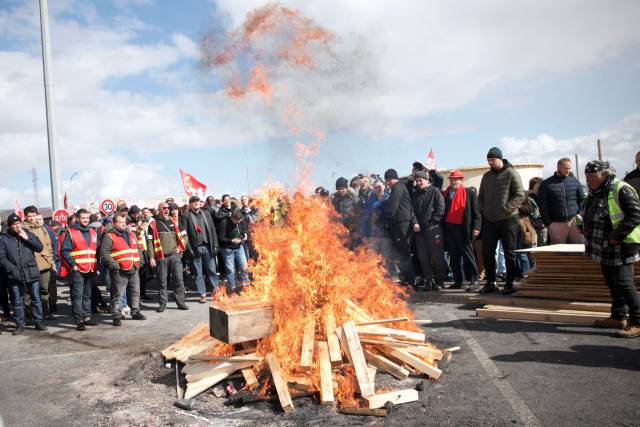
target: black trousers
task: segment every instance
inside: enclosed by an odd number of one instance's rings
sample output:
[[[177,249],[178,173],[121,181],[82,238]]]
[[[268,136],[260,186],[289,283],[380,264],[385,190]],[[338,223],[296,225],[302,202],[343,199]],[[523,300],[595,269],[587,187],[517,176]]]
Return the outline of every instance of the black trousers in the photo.
[[[634,281],[634,264],[624,264],[620,266],[610,266],[601,264],[601,268],[605,282],[609,288],[612,299],[611,314],[612,319],[621,320],[627,318],[627,309],[631,324],[640,325],[640,299]]]
[[[474,281],[478,279],[478,271],[472,242],[468,242],[469,238],[467,229],[461,224],[450,224],[446,223],[444,229],[445,245],[450,258],[450,264],[455,284],[462,284],[464,279]]]
[[[518,217],[515,215],[506,219],[493,223],[483,219],[482,228],[482,249],[486,273],[486,278],[489,283],[496,282],[496,264],[495,255],[498,241],[502,242],[505,257],[506,273],[506,285],[512,285],[516,276],[520,276],[515,252],[518,230]]]
[[[9,288],[8,279],[4,275],[4,274],[0,272],[0,307],[2,308],[4,316],[8,318],[10,317],[10,302],[9,295],[10,290]]]
[[[444,281],[445,268],[443,258],[443,245],[442,232],[440,226],[432,226],[424,230],[422,230],[414,235],[416,251],[416,257],[419,263],[425,281],[429,284],[433,278],[437,285],[443,285]]]
[[[398,265],[402,278],[400,279],[412,285],[415,278],[415,273],[411,257],[411,242],[412,234],[411,225],[409,221],[390,224],[390,234],[395,254],[393,257]]]

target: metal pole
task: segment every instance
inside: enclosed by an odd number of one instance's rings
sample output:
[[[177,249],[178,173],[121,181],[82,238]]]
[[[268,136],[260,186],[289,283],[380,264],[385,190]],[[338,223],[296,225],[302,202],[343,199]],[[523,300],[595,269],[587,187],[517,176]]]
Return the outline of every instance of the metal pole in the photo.
[[[248,160],[247,147],[245,143],[244,148],[245,165],[246,173],[247,192],[247,196],[249,196],[250,192],[250,188],[249,169]]]
[[[48,12],[47,0],[39,0],[40,10],[41,34],[42,45],[43,67],[46,110],[47,130],[48,144],[49,164],[51,187],[52,207],[54,211],[62,207],[62,187],[59,172],[58,151],[56,143],[55,118],[53,94],[53,83],[51,61],[51,50],[49,33]]]
[[[602,146],[601,141],[599,138],[597,141],[598,158],[601,162],[603,158],[602,153]]]
[[[580,177],[579,172],[580,171],[579,166],[579,160],[577,152],[575,155],[575,166],[576,178],[579,182],[580,181]]]

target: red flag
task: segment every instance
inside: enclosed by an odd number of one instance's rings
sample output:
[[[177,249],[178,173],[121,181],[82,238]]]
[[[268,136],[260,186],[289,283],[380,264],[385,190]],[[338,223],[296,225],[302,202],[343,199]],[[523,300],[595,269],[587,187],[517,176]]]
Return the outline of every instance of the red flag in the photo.
[[[185,172],[179,168],[185,192],[189,197],[194,196],[198,196],[201,198],[205,197],[206,190],[206,186],[191,175]]]
[[[19,216],[20,220],[23,221],[24,219],[24,214],[20,207],[19,201],[16,199],[14,211],[15,214]]]
[[[437,165],[434,154],[432,149],[430,149],[427,159],[425,167],[430,170],[437,170]]]
[[[66,191],[64,194],[63,205],[65,210],[68,210],[68,199]]]

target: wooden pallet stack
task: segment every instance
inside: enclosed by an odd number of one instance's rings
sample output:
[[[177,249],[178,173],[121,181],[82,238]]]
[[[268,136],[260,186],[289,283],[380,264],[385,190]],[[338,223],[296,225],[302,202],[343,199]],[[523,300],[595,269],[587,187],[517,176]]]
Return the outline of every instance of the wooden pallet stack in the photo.
[[[519,251],[530,253],[536,265],[517,286],[518,291],[511,298],[492,295],[473,297],[469,301],[487,305],[475,311],[479,317],[520,320],[530,320],[561,323],[592,324],[595,320],[609,316],[611,298],[600,269],[600,264],[584,256],[584,244],[565,244],[540,247]],[[640,269],[636,268],[635,284],[640,290]]]
[[[294,410],[293,399],[316,394],[321,405],[337,406],[341,379],[350,378],[359,396],[356,402],[342,403],[339,408],[343,413],[381,416],[387,414],[383,407],[388,402],[399,404],[419,400],[416,389],[376,390],[375,374],[380,370],[400,380],[415,375],[438,379],[443,372],[436,366],[438,361],[450,358],[452,352],[459,348],[440,350],[426,342],[426,334],[389,326],[403,325],[409,318],[374,319],[352,301],[346,301],[351,320],[337,326],[332,313],[325,314],[320,322],[308,322],[302,330],[303,338],[299,361],[294,372],[281,364],[274,353],[258,354],[260,339],[226,344],[208,335],[208,324],[198,325],[191,333],[161,352],[166,361],[176,360],[185,365],[181,369],[187,384],[183,399],[190,399],[225,380],[243,377],[244,386],[237,394],[228,398],[241,403],[250,403],[257,400],[269,400],[277,397],[283,410],[288,413]],[[224,332],[230,341],[235,339],[232,327]],[[270,327],[258,324],[254,325],[268,331]],[[244,309],[244,316],[252,317],[251,313]],[[429,321],[411,321],[417,324],[425,324]],[[264,312],[259,312],[255,318],[264,317]],[[241,333],[247,334],[246,326]],[[252,323],[245,318],[244,323]]]

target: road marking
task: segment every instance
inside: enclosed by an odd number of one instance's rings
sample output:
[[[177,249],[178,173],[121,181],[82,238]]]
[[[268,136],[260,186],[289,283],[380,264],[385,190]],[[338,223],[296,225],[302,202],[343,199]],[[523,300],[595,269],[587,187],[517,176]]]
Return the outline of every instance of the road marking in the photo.
[[[492,361],[484,350],[465,327],[461,319],[451,313],[446,313],[447,317],[453,322],[460,324],[459,332],[465,340],[468,346],[473,352],[483,368],[487,373],[494,384],[498,389],[525,426],[541,426],[540,422],[523,400]]]
[[[35,357],[27,358],[14,359],[4,360],[0,360],[0,365],[11,363],[32,361],[41,360],[59,357],[66,357],[78,355],[87,354],[98,352],[105,352],[111,350],[103,349],[98,349],[94,350],[80,351],[75,352],[56,354],[39,356]]]

